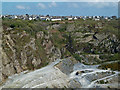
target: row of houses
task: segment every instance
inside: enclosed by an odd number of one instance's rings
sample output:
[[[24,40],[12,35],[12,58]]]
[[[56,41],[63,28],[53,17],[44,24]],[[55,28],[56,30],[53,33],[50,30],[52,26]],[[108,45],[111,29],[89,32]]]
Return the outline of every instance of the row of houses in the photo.
[[[30,20],[38,20],[51,21],[56,21],[69,20],[74,20],[79,19],[75,16],[50,16],[36,15],[31,15],[25,14],[27,15],[5,15],[0,17],[1,18],[6,18],[13,19],[17,19]]]
[[[16,19],[30,20],[38,20],[51,21],[58,21],[67,20],[71,20],[84,19],[82,20],[91,19],[97,21],[104,19],[109,20],[117,19],[117,17],[115,16],[108,17],[106,16],[52,16],[46,15],[48,16],[38,15],[31,15],[25,14],[27,15],[0,15],[0,18]]]

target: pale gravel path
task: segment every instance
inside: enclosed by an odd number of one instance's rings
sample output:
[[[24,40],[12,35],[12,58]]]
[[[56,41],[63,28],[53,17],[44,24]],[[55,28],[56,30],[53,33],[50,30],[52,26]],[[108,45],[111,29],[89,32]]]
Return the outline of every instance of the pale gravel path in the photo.
[[[101,74],[101,76],[103,72],[105,73],[109,72],[109,70],[105,70],[97,69],[98,65],[85,65],[80,63],[76,64],[75,63],[74,70],[70,75],[67,75],[62,72],[56,67],[54,66],[57,64],[62,60],[60,59],[59,59],[54,62],[53,62],[49,65],[40,69],[36,70],[31,72],[25,71],[19,74],[15,74],[15,75],[9,77],[9,81],[8,79],[7,81],[1,88],[0,86],[0,90],[2,88],[48,88],[46,87],[52,88],[56,87],[61,88],[67,87],[66,88],[70,86],[69,81],[73,79],[78,79],[78,82],[81,83],[83,89],[84,88],[91,88],[95,86],[95,85],[99,85],[95,82],[106,79],[107,78],[111,78],[115,76],[115,75],[119,75],[117,74],[120,72],[114,71],[115,74],[110,74],[107,76],[102,76],[101,78],[99,77],[95,80],[92,81],[91,75],[92,76],[93,76],[97,74]],[[76,71],[77,72],[79,71],[86,71],[86,72],[79,74],[81,75],[76,75]]]

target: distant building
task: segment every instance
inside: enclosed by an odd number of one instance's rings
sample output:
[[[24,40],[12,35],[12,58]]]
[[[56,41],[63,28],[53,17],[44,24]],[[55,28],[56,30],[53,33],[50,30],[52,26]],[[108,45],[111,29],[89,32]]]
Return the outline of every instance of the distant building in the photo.
[[[29,14],[26,14],[25,16],[25,20],[29,20],[29,16],[30,18]]]
[[[75,17],[74,16],[74,20],[77,20],[79,18]]]
[[[68,20],[73,20],[73,18],[68,18]]]
[[[69,16],[53,16],[45,15],[47,16],[41,15],[31,15],[25,14],[27,15],[2,15],[4,16],[0,15],[0,18],[16,19],[29,20],[38,20],[51,21],[58,21],[69,20],[74,20],[81,19],[85,20],[90,19],[97,21],[102,20],[107,20],[108,21],[117,19],[117,16],[110,16],[112,17],[104,16],[71,16],[73,15]],[[69,21],[71,22],[73,21]]]
[[[97,16],[97,18],[100,18],[100,16]]]
[[[83,16],[82,19],[85,20],[87,19],[87,16]]]
[[[55,18],[57,19],[51,19],[51,21],[61,21],[63,19],[59,18]]]
[[[29,16],[34,20],[38,19],[37,18],[37,16],[35,15],[31,15],[33,16]]]
[[[29,17],[29,20],[33,20],[33,18]]]
[[[26,15],[22,15],[21,18],[21,19],[25,20],[29,20],[29,15],[27,13]]]
[[[101,16],[100,19],[103,20],[104,20],[104,16]]]
[[[46,21],[50,21],[50,18],[48,17],[47,16]]]
[[[117,19],[117,17],[116,16],[112,16],[112,19]]]
[[[107,20],[108,20],[108,17],[103,18]]]
[[[46,20],[46,17],[40,17],[40,20]]]
[[[108,21],[112,20],[111,19],[111,17],[108,17]]]
[[[100,16],[93,16],[93,20],[98,21],[100,20]]]
[[[15,19],[19,18],[15,15],[13,15],[8,17],[11,19]]]
[[[100,18],[96,18],[93,20],[98,21],[100,20]]]

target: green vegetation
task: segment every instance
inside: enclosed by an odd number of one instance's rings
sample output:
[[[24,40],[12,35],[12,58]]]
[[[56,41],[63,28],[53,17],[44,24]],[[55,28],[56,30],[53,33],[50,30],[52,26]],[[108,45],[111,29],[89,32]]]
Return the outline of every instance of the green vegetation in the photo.
[[[100,80],[100,84],[107,84],[109,82],[107,81],[105,82],[104,80]]]
[[[93,64],[99,64],[103,62],[109,61],[120,60],[119,51],[115,49],[117,48],[115,47],[119,45],[119,41],[115,42],[114,41],[110,39],[114,33],[117,39],[118,37],[118,20],[113,20],[109,21],[103,20],[97,21],[89,20],[82,20],[64,21],[55,22],[47,21],[33,20],[29,21],[30,20],[9,19],[3,19],[3,26],[4,30],[3,33],[3,48],[9,58],[14,55],[13,54],[12,51],[9,46],[6,42],[7,39],[4,35],[10,35],[11,38],[15,45],[12,48],[16,50],[17,58],[21,64],[21,52],[30,52],[27,54],[29,58],[30,57],[28,61],[28,67],[30,68],[34,68],[33,64],[32,66],[32,61],[33,57],[39,59],[41,59],[41,64],[36,67],[37,68],[39,68],[47,65],[48,64],[50,59],[47,56],[47,50],[45,50],[46,46],[49,47],[49,46],[48,41],[51,41],[51,46],[53,46],[61,51],[61,58],[65,58],[71,56],[75,58],[77,60],[81,62],[81,60],[84,60],[84,58],[81,58],[76,52],[80,51],[80,55],[87,55],[92,54],[99,55],[100,53],[100,57],[99,58],[103,61],[99,61],[98,58],[91,58],[87,59],[90,60],[87,62],[93,62]],[[96,33],[98,34],[102,34],[106,35],[109,34],[109,37],[104,38],[102,41],[99,41],[99,37],[98,39],[93,39],[93,37]],[[114,70],[120,70],[116,67],[120,64],[115,63],[113,64],[105,65],[100,67],[105,68],[111,68]],[[35,50],[28,45],[32,43],[30,43],[32,39],[35,39],[35,46],[36,50]],[[59,25],[59,28],[50,28],[54,25],[57,25],[55,24]],[[54,53],[49,53],[50,57],[54,56]],[[89,42],[89,36],[92,36],[92,37]],[[38,33],[39,33],[42,32],[42,34],[39,34],[39,39],[38,37]],[[48,44],[48,45],[43,45],[43,41],[46,44]],[[90,63],[84,62],[85,64],[89,64]],[[13,43],[9,42],[11,46],[13,46],[11,44]],[[46,40],[46,37],[50,37],[48,38]],[[49,27],[49,28],[46,27],[50,26]],[[110,49],[107,48],[109,47]],[[107,53],[108,55],[105,54]]]
[[[36,57],[38,54],[38,58],[41,58],[42,60],[42,61],[40,66],[43,67],[47,65],[48,65],[49,61],[50,60],[46,57],[46,53],[43,47],[40,42],[40,40],[37,40],[35,41],[37,49],[36,52]],[[39,66],[38,68],[40,68]]]
[[[60,28],[59,29],[60,32],[65,32],[67,29],[67,24],[62,24]]]
[[[120,61],[111,63],[103,64],[97,68],[107,69],[110,68],[111,70],[115,70],[120,71]]]
[[[81,58],[78,54],[74,54],[73,57],[80,62],[81,62]]]
[[[119,53],[117,53],[113,55],[100,55],[100,59],[107,59],[107,61],[110,60],[108,61],[120,60],[120,56]]]
[[[102,80],[101,79],[100,84],[105,84],[104,80]]]

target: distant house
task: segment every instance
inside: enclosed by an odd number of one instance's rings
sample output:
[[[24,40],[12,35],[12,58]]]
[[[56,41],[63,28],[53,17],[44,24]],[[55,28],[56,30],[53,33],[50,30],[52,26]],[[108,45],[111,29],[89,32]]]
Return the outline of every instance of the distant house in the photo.
[[[32,15],[31,17],[33,20],[37,19],[37,16],[36,15]]]
[[[17,19],[23,19],[23,16],[21,15],[17,17],[19,18]]]
[[[89,19],[92,19],[92,16],[89,16]]]
[[[82,19],[85,20],[86,20],[87,16],[83,16]]]
[[[46,21],[50,21],[50,19],[51,18],[42,16],[41,15],[40,20]]]
[[[98,21],[100,20],[100,18],[96,18],[93,20]]]
[[[39,20],[40,18],[40,16],[36,16],[36,20]]]
[[[56,19],[51,19],[51,21],[61,21],[63,19],[59,18],[54,18]]]
[[[81,19],[82,19],[82,16],[78,17]]]
[[[19,18],[15,15],[14,15],[10,17],[11,19],[15,19]]]
[[[108,20],[108,17],[105,17],[106,20]]]
[[[111,17],[108,17],[108,21],[112,20],[111,19]]]
[[[93,20],[95,19],[95,16],[92,16]]]
[[[23,15],[20,17],[24,20],[29,20],[29,16],[27,15]]]
[[[83,20],[86,20],[86,18],[83,18]]]
[[[93,20],[98,21],[100,20],[100,16],[93,16]]]
[[[112,19],[109,17],[105,17],[105,20],[110,21]]]
[[[100,16],[97,16],[97,18],[100,18]]]
[[[69,20],[73,20],[73,18],[71,17],[66,18]]]
[[[40,17],[40,20],[46,20],[46,17]]]
[[[47,16],[46,21],[50,21],[50,18],[48,17]]]
[[[79,18],[75,17],[74,16],[74,20],[77,20]]]
[[[117,19],[117,17],[115,16],[110,17],[113,19]]]
[[[100,19],[103,20],[104,20],[104,16],[101,16]]]
[[[30,17],[29,16],[29,20],[32,20],[34,18]]]

